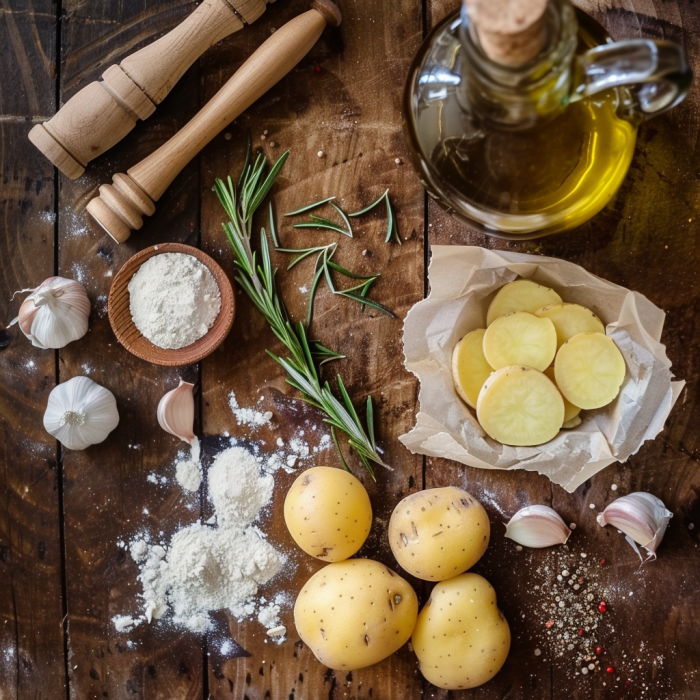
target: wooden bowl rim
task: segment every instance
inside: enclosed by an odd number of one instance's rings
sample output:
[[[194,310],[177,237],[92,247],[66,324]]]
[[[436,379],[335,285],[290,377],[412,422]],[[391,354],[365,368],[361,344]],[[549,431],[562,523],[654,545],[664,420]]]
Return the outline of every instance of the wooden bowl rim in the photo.
[[[136,357],[160,366],[182,366],[196,363],[209,355],[223,343],[232,326],[235,314],[235,297],[230,280],[219,264],[200,249],[182,243],[161,243],[149,247],[135,254],[124,263],[115,276],[108,295],[107,311],[111,327],[119,343]],[[123,314],[123,304],[129,301],[128,285],[131,279],[145,261],[159,254],[176,252],[193,256],[209,269],[217,283],[221,297],[221,305],[219,313],[212,326],[204,336],[190,345],[177,349],[167,349],[158,347],[141,334],[134,323],[130,313]]]

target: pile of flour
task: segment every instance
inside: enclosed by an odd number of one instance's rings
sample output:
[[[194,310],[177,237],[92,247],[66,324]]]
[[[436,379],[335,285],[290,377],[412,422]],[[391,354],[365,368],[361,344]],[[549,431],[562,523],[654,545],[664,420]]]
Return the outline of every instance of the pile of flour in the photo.
[[[260,512],[271,500],[274,484],[273,475],[262,472],[256,457],[243,447],[233,446],[220,453],[208,471],[209,498],[214,508],[214,518],[206,523],[195,523],[176,532],[168,546],[150,543],[143,539],[134,539],[129,546],[130,555],[139,564],[140,572],[138,578],[142,585],[143,611],[139,617],[116,616],[112,621],[120,632],[143,622],[160,619],[171,610],[173,622],[196,632],[203,632],[211,628],[210,611],[226,609],[239,619],[255,613],[258,587],[267,582],[284,568],[286,557],[270,544],[254,523]],[[278,623],[278,615],[272,615],[267,622]],[[277,614],[279,608],[268,611]]]
[[[128,284],[130,299],[130,312],[137,329],[156,346],[167,349],[183,348],[193,343],[205,335],[218,316],[221,305],[220,289],[210,270],[193,256],[181,253],[162,253],[153,256],[141,265]]]

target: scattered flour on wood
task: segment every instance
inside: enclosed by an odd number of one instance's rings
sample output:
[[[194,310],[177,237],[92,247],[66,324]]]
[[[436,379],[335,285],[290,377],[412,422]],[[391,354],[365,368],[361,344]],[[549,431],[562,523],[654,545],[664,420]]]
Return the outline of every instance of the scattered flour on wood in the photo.
[[[217,527],[198,522],[177,531],[168,545],[152,543],[138,537],[129,544],[129,552],[141,569],[138,578],[142,585],[143,613],[137,617],[117,616],[112,620],[117,631],[124,631],[145,620],[150,622],[171,614],[173,622],[194,631],[203,632],[211,628],[210,610],[228,609],[235,617],[241,618],[253,615],[257,607],[256,595],[259,587],[279,573],[285,563],[286,556],[274,548],[254,523],[261,511],[271,500],[274,484],[273,475],[262,472],[257,458],[243,447],[235,446],[218,454],[208,472],[209,498],[214,508]]]
[[[240,407],[233,391],[229,395],[229,406],[236,419],[238,425],[242,425],[254,427],[259,427],[270,422],[273,416],[272,411],[261,411],[254,408],[246,407]]]

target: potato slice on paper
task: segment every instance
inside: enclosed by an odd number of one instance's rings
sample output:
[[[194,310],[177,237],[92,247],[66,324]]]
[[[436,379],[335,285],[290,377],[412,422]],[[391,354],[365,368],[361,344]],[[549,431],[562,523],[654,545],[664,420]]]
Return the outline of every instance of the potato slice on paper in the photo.
[[[594,409],[604,407],[617,397],[626,372],[625,360],[612,339],[600,333],[580,333],[562,345],[557,354],[554,367],[556,383],[563,396],[572,403],[584,409]]]
[[[483,351],[487,362],[495,369],[516,365],[522,365],[543,371],[551,364],[555,357],[557,341],[554,325],[549,319],[541,318],[526,312],[514,312],[500,317],[493,322],[486,331],[483,342]]]
[[[571,403],[564,397],[562,397],[564,401],[565,410],[563,427],[574,427],[582,422],[580,421],[572,426],[566,425],[569,423],[575,418],[577,418],[581,410],[581,408]],[[544,371],[544,373],[556,386],[556,380],[553,365]]]
[[[470,407],[475,408],[481,388],[486,380],[494,370],[485,359],[483,351],[483,339],[486,329],[478,329],[468,333],[458,342],[453,351],[452,358],[452,374],[456,389],[459,395]]]
[[[487,314],[487,327],[500,316],[517,311],[524,311],[532,313],[545,306],[562,303],[562,299],[554,290],[525,279],[519,279],[502,287],[491,302]]]
[[[493,439],[504,444],[514,446],[531,446],[543,444],[555,438],[563,424],[564,414],[564,401],[556,386],[542,373],[529,367],[519,366],[510,366],[498,370],[491,375],[482,388],[477,404],[477,417],[484,431]]]
[[[538,310],[534,314],[540,317],[548,318],[553,322],[557,335],[557,349],[576,334],[587,332],[605,333],[605,327],[598,317],[589,309],[581,305],[570,303],[548,305]]]

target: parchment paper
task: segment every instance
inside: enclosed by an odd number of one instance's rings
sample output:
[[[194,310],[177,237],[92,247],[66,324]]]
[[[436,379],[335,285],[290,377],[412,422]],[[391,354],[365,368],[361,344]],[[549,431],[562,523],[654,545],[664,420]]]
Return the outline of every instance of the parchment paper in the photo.
[[[430,295],[410,309],[404,324],[405,367],[420,379],[420,408],[414,429],[398,439],[412,452],[451,459],[475,467],[490,469],[523,469],[537,471],[571,492],[587,479],[616,460],[622,462],[660,432],[685,383],[672,380],[671,365],[660,339],[666,314],[644,296],[590,274],[578,265],[553,258],[463,246],[433,246],[429,271]],[[619,396],[606,408],[582,413],[583,423],[575,429],[562,431],[553,441],[537,447],[512,447],[499,444],[484,433],[471,410],[461,401],[454,388],[451,371],[451,354],[456,342],[468,332],[485,326],[487,307],[499,288],[521,276],[557,290],[564,301],[584,305],[598,315],[625,358],[627,371]]]

